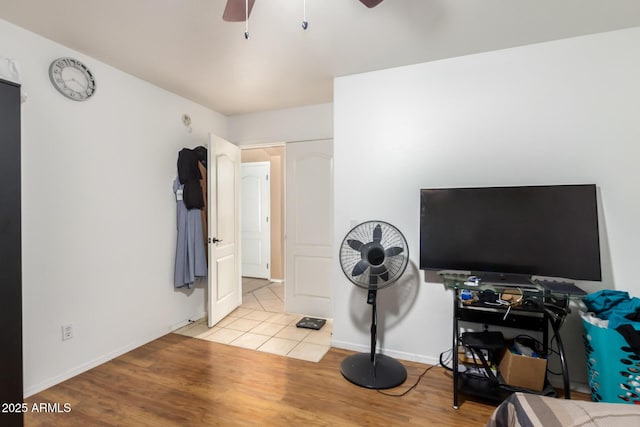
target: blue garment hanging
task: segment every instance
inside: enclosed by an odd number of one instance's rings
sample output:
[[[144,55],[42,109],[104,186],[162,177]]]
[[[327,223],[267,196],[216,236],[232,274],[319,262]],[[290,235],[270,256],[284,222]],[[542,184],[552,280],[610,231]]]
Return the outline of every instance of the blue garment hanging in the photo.
[[[174,284],[176,288],[186,287],[190,289],[193,285],[198,277],[207,277],[207,264],[203,236],[201,210],[197,209],[188,210],[185,205],[182,197],[183,191],[183,186],[177,177],[173,184],[173,190],[176,195],[177,213],[177,241],[175,267]]]

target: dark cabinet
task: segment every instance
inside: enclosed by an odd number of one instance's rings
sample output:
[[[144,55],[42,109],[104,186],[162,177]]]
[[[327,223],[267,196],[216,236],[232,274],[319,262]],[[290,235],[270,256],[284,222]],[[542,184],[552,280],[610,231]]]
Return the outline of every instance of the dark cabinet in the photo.
[[[19,426],[23,424],[23,415],[20,410],[23,399],[22,325],[22,284],[21,249],[21,202],[20,101],[20,86],[0,79],[0,183],[2,190],[0,190],[0,345],[0,401],[2,407],[0,413],[0,425]]]

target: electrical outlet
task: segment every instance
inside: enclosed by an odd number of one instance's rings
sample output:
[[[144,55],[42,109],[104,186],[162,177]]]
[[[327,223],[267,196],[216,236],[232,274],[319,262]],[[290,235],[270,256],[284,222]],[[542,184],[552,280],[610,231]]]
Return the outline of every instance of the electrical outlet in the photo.
[[[73,338],[73,325],[71,324],[64,324],[66,325],[62,325],[62,340],[68,340],[72,338]]]

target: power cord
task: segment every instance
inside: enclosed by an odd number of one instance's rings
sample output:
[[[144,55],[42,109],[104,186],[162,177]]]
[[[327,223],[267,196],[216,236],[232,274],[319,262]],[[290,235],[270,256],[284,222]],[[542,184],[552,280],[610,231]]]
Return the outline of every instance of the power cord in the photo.
[[[427,367],[423,373],[419,375],[419,376],[416,382],[410,387],[402,393],[400,394],[393,394],[381,391],[380,389],[376,390],[377,392],[386,396],[393,397],[402,397],[404,396],[417,387],[417,386],[426,373],[430,371],[432,369],[438,365],[433,365],[428,367]]]
[[[448,363],[452,362],[453,353],[451,349],[441,352],[439,358],[439,363],[441,367],[450,372],[453,372],[453,368],[449,366],[448,367]],[[486,373],[482,375],[477,373],[473,373],[465,372],[465,375],[476,378],[488,379],[490,377]],[[480,365],[475,358],[475,354],[472,353],[472,356],[476,365]],[[447,355],[445,360],[445,354]]]
[[[453,360],[453,353],[451,349],[450,349],[440,353],[439,358],[439,364],[445,369],[449,371],[453,372],[453,368],[448,366],[447,363],[452,362]],[[443,359],[443,355],[448,352],[448,356],[446,360]]]
[[[558,342],[557,341],[557,337],[555,333],[554,333],[551,338],[549,343],[548,350],[549,355],[554,354],[559,355],[559,351],[553,348],[554,341]],[[539,340],[529,335],[525,334],[522,334],[515,337],[514,339],[523,338],[529,339],[537,343],[541,348],[544,344]],[[562,375],[562,372],[557,372],[550,370],[547,363],[547,372],[552,375],[558,375],[556,376]]]
[[[453,372],[453,368],[447,365],[452,362],[453,352],[451,348],[440,353],[439,358],[439,363],[441,367],[448,371]],[[523,391],[526,392],[530,392],[530,390],[524,388],[520,388],[515,386],[511,386],[506,384],[500,384],[500,388],[506,390],[513,392]],[[553,349],[552,346],[553,342],[556,338],[555,333],[551,338],[548,350],[551,353],[560,354],[557,350]],[[542,346],[542,342],[536,339],[529,335],[522,334],[513,338],[528,338],[536,342]],[[561,375],[561,373],[557,373],[552,371],[547,367],[547,372],[553,375]],[[485,378],[487,377],[475,374],[468,374],[467,375],[479,378]]]

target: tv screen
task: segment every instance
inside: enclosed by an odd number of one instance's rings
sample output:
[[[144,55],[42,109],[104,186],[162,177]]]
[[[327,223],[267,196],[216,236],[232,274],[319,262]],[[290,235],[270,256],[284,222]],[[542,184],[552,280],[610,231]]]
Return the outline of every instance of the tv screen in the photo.
[[[550,186],[537,186],[421,189],[420,242],[420,268],[432,270],[456,270],[469,271],[473,274],[491,273],[501,275],[543,276],[581,280],[600,281],[601,275],[596,190],[596,185],[554,185]]]

